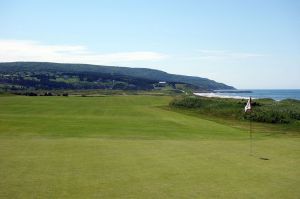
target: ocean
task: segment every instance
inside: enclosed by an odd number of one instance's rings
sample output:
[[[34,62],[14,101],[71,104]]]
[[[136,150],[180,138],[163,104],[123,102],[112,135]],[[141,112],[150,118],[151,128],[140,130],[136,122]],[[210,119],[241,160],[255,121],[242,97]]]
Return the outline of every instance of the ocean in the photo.
[[[300,89],[252,89],[254,90],[251,89],[247,90],[217,90],[211,93],[194,93],[195,95],[209,97],[213,97],[232,98],[245,99],[251,97],[255,99],[264,98],[271,98],[275,100],[291,99],[295,99],[300,100]]]

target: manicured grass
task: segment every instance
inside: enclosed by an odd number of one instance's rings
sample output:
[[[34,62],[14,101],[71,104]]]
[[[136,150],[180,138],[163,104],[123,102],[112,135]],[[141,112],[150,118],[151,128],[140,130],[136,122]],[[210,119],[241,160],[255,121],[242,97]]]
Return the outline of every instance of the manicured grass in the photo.
[[[239,130],[223,125],[219,125],[214,122],[210,122],[193,117],[166,110],[162,110],[159,106],[167,105],[171,97],[143,96],[122,96],[100,97],[20,97],[4,97],[0,98],[1,119],[0,120],[0,135],[40,135],[66,137],[114,137],[127,138],[172,139],[180,138],[193,139],[196,137],[202,138],[221,137],[225,139],[230,138],[246,138],[246,134]]]
[[[300,164],[300,139],[296,136],[275,136],[258,132],[254,132],[253,155],[249,154],[248,132],[242,128],[234,128],[230,126],[160,108],[168,104],[170,97],[139,96],[85,97],[33,97],[9,96],[0,98],[0,198],[288,198],[299,198],[300,172],[298,168]],[[270,159],[264,161],[260,157]]]

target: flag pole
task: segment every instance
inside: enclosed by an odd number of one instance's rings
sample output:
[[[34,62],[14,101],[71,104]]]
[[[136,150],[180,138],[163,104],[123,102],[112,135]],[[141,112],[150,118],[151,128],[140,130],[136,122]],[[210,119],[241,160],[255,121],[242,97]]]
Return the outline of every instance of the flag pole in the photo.
[[[251,104],[252,106],[251,102],[252,103],[251,95],[249,99],[250,107],[249,112],[250,116],[249,121],[249,130],[250,146],[250,156],[254,155],[253,154],[253,142],[252,127],[252,120],[251,118],[252,108]]]
[[[252,128],[252,121],[250,116],[249,126],[249,130],[250,142],[250,156],[254,155],[253,154],[253,143]],[[249,113],[251,114],[251,110]]]
[[[249,133],[250,149],[250,154],[252,157],[253,146],[251,145],[253,145],[252,141],[253,143],[252,134],[252,123],[251,116],[252,108],[251,103],[252,99],[251,101],[251,96],[250,96],[248,101],[245,107],[245,114],[247,114],[247,111],[249,115],[250,113],[249,117],[250,115],[249,120]]]

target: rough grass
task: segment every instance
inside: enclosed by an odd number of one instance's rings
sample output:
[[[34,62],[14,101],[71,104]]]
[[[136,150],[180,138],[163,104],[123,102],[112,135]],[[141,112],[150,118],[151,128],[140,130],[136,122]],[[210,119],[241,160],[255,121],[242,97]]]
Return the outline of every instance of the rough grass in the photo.
[[[225,118],[231,118],[237,120],[250,120],[258,122],[269,123],[287,124],[288,123],[293,125],[289,125],[299,129],[300,127],[298,123],[300,120],[300,100],[294,100],[290,99],[279,101],[275,101],[271,99],[258,99],[252,100],[252,111],[246,115],[243,110],[243,109],[247,102],[247,100],[241,99],[234,99],[212,98],[201,97],[191,96],[182,96],[175,98],[169,103],[170,107],[180,108],[184,109],[188,109],[203,115],[203,114],[208,115]]]
[[[254,132],[253,155],[249,154],[248,132],[242,128],[237,128],[192,116],[174,112],[160,108],[167,105],[171,97],[137,96],[85,97],[13,97],[0,97],[0,198],[231,198],[299,198],[300,172],[298,168],[300,161],[299,138],[287,136],[280,137]],[[261,157],[270,159],[264,161]]]

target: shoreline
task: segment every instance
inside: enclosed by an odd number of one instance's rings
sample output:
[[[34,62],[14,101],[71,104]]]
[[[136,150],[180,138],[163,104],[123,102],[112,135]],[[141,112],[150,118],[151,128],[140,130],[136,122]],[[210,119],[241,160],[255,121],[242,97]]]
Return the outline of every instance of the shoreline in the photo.
[[[225,98],[240,99],[249,99],[249,97],[238,96],[222,95],[214,93],[193,93],[194,95],[203,97],[214,98]],[[252,99],[254,99],[253,97]]]
[[[230,91],[224,90],[204,91],[197,91],[193,93],[193,95],[198,96],[213,98],[213,97],[217,98],[221,98],[242,99],[249,99],[250,96],[253,99],[271,99],[277,101],[279,101],[287,99],[300,100],[300,89],[288,89],[284,90],[280,89],[272,89],[274,90],[266,89],[259,89],[251,90],[246,90]]]

